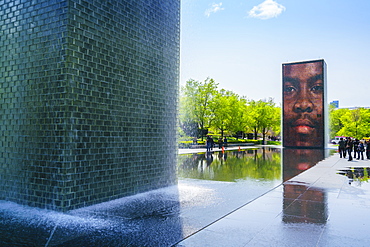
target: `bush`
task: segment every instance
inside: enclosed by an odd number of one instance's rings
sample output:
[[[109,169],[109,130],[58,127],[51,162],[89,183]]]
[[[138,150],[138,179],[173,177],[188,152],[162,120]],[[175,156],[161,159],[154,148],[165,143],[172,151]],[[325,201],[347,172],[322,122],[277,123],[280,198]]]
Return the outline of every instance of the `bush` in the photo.
[[[247,139],[247,141],[248,143],[261,144],[262,142],[263,141],[252,139]]]
[[[246,139],[238,139],[231,137],[227,137],[228,141],[228,143],[232,144],[245,143],[253,143],[257,145],[258,145],[262,144],[262,140]],[[182,140],[178,142],[179,149],[180,148],[190,148],[193,144],[193,140]],[[267,145],[281,145],[281,142],[277,141],[267,141]],[[198,145],[205,145],[205,140],[202,141],[198,139],[197,144]],[[213,138],[216,145],[217,145],[218,139],[219,138]]]
[[[193,141],[179,141],[178,143],[178,147],[181,148],[190,148],[191,146],[192,144],[193,146]],[[196,145],[205,145],[205,141],[198,140]]]
[[[267,145],[281,145],[281,142],[279,141],[267,141]]]

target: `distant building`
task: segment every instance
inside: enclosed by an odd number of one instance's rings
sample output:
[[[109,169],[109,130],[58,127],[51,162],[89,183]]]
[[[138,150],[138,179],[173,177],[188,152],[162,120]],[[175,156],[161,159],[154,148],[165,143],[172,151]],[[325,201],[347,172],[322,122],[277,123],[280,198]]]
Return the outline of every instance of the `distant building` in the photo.
[[[330,102],[330,105],[334,106],[334,108],[339,108],[339,101],[337,100],[335,101]]]

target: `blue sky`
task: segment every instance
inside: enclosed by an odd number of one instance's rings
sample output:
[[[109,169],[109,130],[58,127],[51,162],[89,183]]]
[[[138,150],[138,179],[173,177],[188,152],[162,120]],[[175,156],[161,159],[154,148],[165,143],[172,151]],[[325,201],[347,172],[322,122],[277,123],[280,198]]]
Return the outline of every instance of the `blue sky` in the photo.
[[[339,100],[340,107],[352,107],[357,106],[370,107],[370,0],[221,0],[217,1],[201,0],[182,0],[181,19],[181,65],[180,84],[184,85],[189,78],[202,81],[209,77],[215,79],[219,84],[219,88],[223,88],[255,100],[264,99],[272,97],[276,103],[281,103],[281,63],[320,59],[324,59],[327,64],[328,88],[328,101]]]

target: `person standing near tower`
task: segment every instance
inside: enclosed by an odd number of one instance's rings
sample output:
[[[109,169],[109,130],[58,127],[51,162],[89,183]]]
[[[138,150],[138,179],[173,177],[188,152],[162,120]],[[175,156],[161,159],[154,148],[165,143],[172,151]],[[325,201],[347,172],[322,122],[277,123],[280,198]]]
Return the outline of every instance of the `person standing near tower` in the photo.
[[[338,141],[339,146],[338,147],[338,151],[340,155],[340,158],[346,158],[346,144],[343,138],[341,136],[339,143]]]
[[[347,141],[346,150],[348,154],[349,158],[348,161],[352,161],[353,160],[352,156],[353,146],[353,142],[351,138],[349,137],[347,137]]]

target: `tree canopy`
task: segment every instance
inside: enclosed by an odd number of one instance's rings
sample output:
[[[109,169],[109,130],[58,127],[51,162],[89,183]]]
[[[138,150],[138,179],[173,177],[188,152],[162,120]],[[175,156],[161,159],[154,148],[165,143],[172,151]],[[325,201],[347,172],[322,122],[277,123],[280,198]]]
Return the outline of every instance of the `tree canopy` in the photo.
[[[180,107],[180,126],[183,132],[189,136],[198,136],[203,137],[208,130],[221,136],[230,135],[236,135],[239,131],[244,133],[253,132],[256,139],[258,134],[261,134],[264,139],[268,132],[279,134],[280,130],[280,107],[276,106],[272,99],[255,101],[249,100],[244,96],[242,97],[235,93],[224,89],[218,89],[218,84],[212,79],[208,78],[202,82],[191,79],[187,81],[185,86],[181,88]]]
[[[330,114],[330,130],[331,128],[330,137],[333,138],[336,136],[346,136],[353,137],[359,139],[370,136],[370,109],[360,108],[353,109],[349,109],[343,108],[345,109],[331,109]]]
[[[248,100],[246,96],[240,96],[234,92],[218,88],[218,84],[214,79],[208,78],[203,81],[198,81],[191,79],[181,88],[180,97],[179,125],[182,133],[189,137],[203,137],[209,132],[223,137],[226,135],[231,136],[241,132],[246,133],[253,133],[256,140],[259,134],[264,140],[267,135],[280,135],[281,107],[276,105],[272,99]],[[330,125],[330,138],[337,136],[348,136],[360,139],[364,137],[370,137],[370,109],[365,108],[347,109],[346,108],[338,109],[330,107],[329,115]]]

